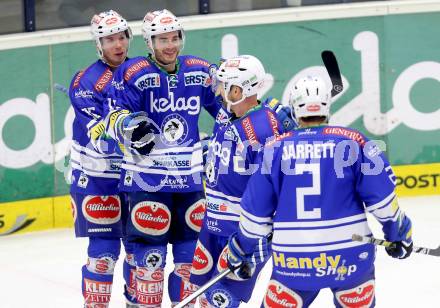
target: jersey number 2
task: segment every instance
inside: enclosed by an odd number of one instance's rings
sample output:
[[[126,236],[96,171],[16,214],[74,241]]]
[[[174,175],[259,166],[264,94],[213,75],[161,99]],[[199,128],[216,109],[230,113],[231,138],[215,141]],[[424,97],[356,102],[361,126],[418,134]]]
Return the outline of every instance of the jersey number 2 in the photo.
[[[295,171],[296,175],[300,175],[306,172],[310,172],[312,175],[312,187],[300,187],[296,188],[296,197],[297,219],[317,219],[321,218],[321,208],[315,208],[312,210],[305,210],[305,196],[312,195],[320,195],[321,193],[320,164],[295,164]]]

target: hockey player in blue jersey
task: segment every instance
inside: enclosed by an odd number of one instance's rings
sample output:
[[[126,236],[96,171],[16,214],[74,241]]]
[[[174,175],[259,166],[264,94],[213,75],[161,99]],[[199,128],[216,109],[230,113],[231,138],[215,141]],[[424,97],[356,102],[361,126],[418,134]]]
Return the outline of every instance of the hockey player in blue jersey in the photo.
[[[184,31],[178,19],[168,10],[147,12],[143,20],[142,31],[149,53],[147,57],[132,58],[121,65],[115,75],[115,84],[113,96],[115,105],[108,115],[107,130],[114,139],[124,146],[125,155],[122,166],[120,188],[127,193],[130,210],[130,215],[127,225],[127,231],[130,241],[135,242],[135,260],[137,267],[137,298],[140,305],[147,307],[160,307],[162,302],[164,281],[164,269],[168,243],[173,244],[174,268],[168,279],[169,294],[172,303],[180,302],[182,298],[193,292],[195,288],[188,281],[191,264],[197,238],[202,222],[205,209],[205,199],[201,177],[203,169],[202,158],[202,148],[199,138],[198,121],[202,106],[215,118],[220,108],[211,88],[211,81],[208,70],[210,65],[206,60],[190,55],[179,55],[183,47],[185,39]]]
[[[89,237],[88,256],[87,264],[82,267],[82,288],[84,299],[84,307],[108,307],[111,295],[114,267],[120,253],[121,241],[123,234],[123,221],[128,208],[124,201],[124,197],[118,190],[122,157],[114,151],[115,146],[113,141],[104,135],[103,112],[104,108],[108,103],[108,90],[112,82],[114,70],[126,60],[131,32],[125,19],[114,11],[107,11],[94,16],[91,22],[91,31],[96,43],[99,60],[80,72],[76,73],[70,85],[69,94],[72,105],[75,111],[75,117],[73,125],[73,144],[71,150],[72,180],[71,189],[71,201],[74,214],[75,233],[77,237]],[[131,245],[124,242],[125,249],[127,254],[124,261],[125,295],[128,303],[135,303],[134,291],[134,277],[135,269]]]
[[[229,59],[222,63],[217,72],[218,89],[222,97],[226,110],[235,114],[229,124],[219,127],[211,140],[206,169],[206,185],[207,211],[194,255],[190,281],[200,286],[205,284],[212,276],[227,269],[226,258],[226,246],[228,238],[232,233],[237,231],[240,212],[240,201],[250,176],[254,170],[255,157],[266,141],[280,135],[282,131],[281,124],[275,111],[270,107],[275,105],[277,101],[273,100],[261,102],[257,101],[257,94],[263,83],[265,74],[264,67],[256,57],[248,55],[244,55]],[[233,274],[207,290],[201,301],[202,307],[238,307],[241,302],[247,302],[251,295],[256,280],[255,276],[250,280],[245,282],[236,280]],[[263,263],[258,265],[257,272],[262,268]]]
[[[387,160],[376,144],[354,129],[327,125],[330,107],[330,92],[321,77],[307,77],[299,80],[291,91],[290,102],[299,122],[299,128],[282,136],[269,145],[260,153],[261,167],[251,178],[241,202],[240,231],[232,236],[229,242],[228,265],[241,277],[255,266],[249,257],[258,238],[273,231],[272,252],[273,271],[262,307],[309,307],[322,288],[330,288],[333,293],[335,307],[375,307],[375,249],[374,245],[351,241],[352,234],[371,236],[371,231],[367,223],[366,212],[371,213],[382,225],[386,240],[396,243],[395,247],[387,249],[388,254],[396,258],[407,258],[412,250],[411,221],[398,206],[395,190],[395,177]]]

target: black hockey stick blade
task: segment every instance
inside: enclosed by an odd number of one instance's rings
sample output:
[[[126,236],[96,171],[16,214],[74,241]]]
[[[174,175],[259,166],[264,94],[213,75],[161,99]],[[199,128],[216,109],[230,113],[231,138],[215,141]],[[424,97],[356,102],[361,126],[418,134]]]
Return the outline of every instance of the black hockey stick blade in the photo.
[[[342,78],[337,60],[333,52],[329,50],[326,50],[321,53],[321,57],[331,80],[332,84],[332,89],[331,94],[333,98],[335,96],[342,92],[343,88]]]
[[[378,239],[373,237],[363,236],[355,234],[352,235],[352,240],[355,241],[363,242],[386,247],[389,247],[395,245],[392,243],[382,239]],[[428,255],[439,257],[440,255],[440,246],[435,249],[433,249],[422,247],[413,246],[413,252]]]

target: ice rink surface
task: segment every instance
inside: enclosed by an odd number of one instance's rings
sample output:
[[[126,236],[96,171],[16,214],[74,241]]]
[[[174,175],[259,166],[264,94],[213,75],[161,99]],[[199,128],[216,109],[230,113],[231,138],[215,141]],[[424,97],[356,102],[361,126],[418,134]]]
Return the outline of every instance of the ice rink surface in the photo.
[[[77,308],[82,307],[80,268],[86,261],[87,239],[75,239],[73,229],[57,229],[57,230],[0,237],[0,308]],[[435,308],[439,307],[440,277],[440,258],[430,256],[414,254],[407,260],[396,260],[387,256],[383,248],[379,247],[376,265],[376,295],[378,308],[408,308],[412,307]],[[401,198],[399,203],[413,221],[413,237],[416,245],[434,248],[440,244],[440,196]],[[123,284],[121,262],[118,261],[115,273],[111,308],[125,307],[122,294]],[[271,269],[266,267],[258,284],[251,302],[240,307],[259,307]],[[316,308],[324,308],[333,307],[331,293],[327,290],[323,290],[311,307]],[[370,223],[376,237],[382,238],[380,226],[373,218]],[[161,307],[171,307],[167,298]],[[167,261],[171,260],[172,256],[168,254]],[[170,271],[171,267],[167,265],[167,270]]]

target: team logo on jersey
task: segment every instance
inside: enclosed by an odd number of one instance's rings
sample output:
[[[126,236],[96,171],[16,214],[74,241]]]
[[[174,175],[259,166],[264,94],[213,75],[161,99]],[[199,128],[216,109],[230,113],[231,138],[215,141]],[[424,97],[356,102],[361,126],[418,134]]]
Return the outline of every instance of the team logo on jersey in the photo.
[[[82,188],[86,188],[88,184],[89,180],[87,176],[87,175],[82,172],[81,172],[80,176],[78,180],[77,185]]]
[[[171,74],[167,76],[168,86],[169,89],[177,88],[178,84],[178,76],[174,74]]]
[[[124,186],[132,186],[133,180],[133,171],[129,170],[127,170],[124,177]]]
[[[186,121],[183,117],[176,113],[166,116],[162,122],[161,129],[161,133],[160,135],[162,142],[169,146],[179,145],[179,144],[183,143],[188,135],[188,125]]]
[[[74,223],[75,221],[76,223],[77,215],[77,209],[76,204],[73,198],[71,196],[71,203],[70,201],[72,215]]]
[[[131,215],[131,219],[133,224],[137,230],[143,233],[150,235],[160,235],[164,234],[169,230],[171,222],[171,214],[168,208],[165,204],[157,202],[151,201],[144,201],[136,204],[132,211]]]
[[[275,280],[271,280],[267,289],[266,294],[264,298],[264,308],[281,307],[295,307],[299,308],[303,307],[303,301],[301,297],[297,293],[283,285]]]
[[[134,83],[136,87],[142,91],[147,89],[150,88],[155,88],[160,87],[160,75],[157,73],[149,73],[151,74],[147,74],[143,75],[137,79]]]
[[[230,126],[232,127],[227,128],[224,134],[224,139],[236,142],[239,140],[238,136],[238,132],[236,130],[234,126]]]
[[[192,72],[184,73],[184,82],[185,86],[199,86],[208,87],[211,83],[211,79],[207,73],[200,71],[196,71]]]
[[[185,220],[188,226],[193,230],[199,233],[202,225],[206,207],[205,206],[206,199],[200,199],[188,208],[185,213]]]
[[[150,270],[160,268],[164,262],[164,255],[162,251],[158,249],[150,249],[145,253],[143,258],[142,261],[142,267],[144,267],[144,266]],[[147,271],[150,272],[152,271]]]
[[[200,275],[202,275],[207,273],[212,269],[213,263],[213,259],[210,253],[203,245],[200,241],[197,241],[197,245],[194,254],[191,270],[191,274]]]
[[[224,308],[229,307],[232,301],[232,299],[231,295],[224,290],[217,290],[219,289],[212,291],[212,293],[210,293],[210,302],[214,304],[216,306],[214,307]]]
[[[89,221],[96,224],[113,224],[119,221],[121,217],[121,202],[119,196],[115,195],[116,196],[89,196],[85,197],[82,203],[82,212],[85,218]]]
[[[345,308],[351,308],[370,307],[373,301],[375,295],[374,280],[370,280],[357,287],[347,290],[339,291],[335,293],[336,298],[340,305]]]

